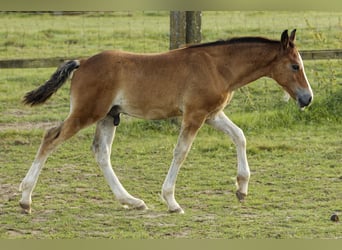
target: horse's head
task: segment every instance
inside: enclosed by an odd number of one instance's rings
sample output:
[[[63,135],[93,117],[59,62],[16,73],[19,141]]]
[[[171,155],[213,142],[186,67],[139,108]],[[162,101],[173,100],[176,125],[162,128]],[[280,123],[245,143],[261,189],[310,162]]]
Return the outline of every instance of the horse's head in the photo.
[[[288,92],[291,97],[296,100],[300,108],[303,109],[311,103],[313,99],[313,93],[309,83],[306,76],[304,69],[304,65],[301,56],[296,48],[295,43],[296,30],[293,30],[289,36],[286,29],[281,36],[279,55],[277,58],[273,68],[272,69],[271,77],[284,89]]]

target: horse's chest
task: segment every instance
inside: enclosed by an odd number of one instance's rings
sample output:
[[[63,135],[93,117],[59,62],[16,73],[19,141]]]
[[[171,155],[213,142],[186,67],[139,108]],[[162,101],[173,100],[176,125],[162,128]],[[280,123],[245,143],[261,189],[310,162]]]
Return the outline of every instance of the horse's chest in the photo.
[[[215,100],[213,100],[213,102],[210,108],[211,109],[210,112],[211,114],[215,114],[222,110],[228,105],[231,100],[233,96],[233,92],[228,92],[230,93],[223,94],[219,97],[215,98]]]

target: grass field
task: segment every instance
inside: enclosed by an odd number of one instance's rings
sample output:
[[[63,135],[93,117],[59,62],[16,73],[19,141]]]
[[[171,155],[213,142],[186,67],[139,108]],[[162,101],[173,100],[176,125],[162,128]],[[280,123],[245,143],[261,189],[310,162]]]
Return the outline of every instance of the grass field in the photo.
[[[312,85],[315,96],[313,105],[304,112],[300,112],[293,101],[287,103],[282,100],[283,93],[272,80],[262,79],[236,92],[233,100],[226,110],[226,114],[244,130],[247,141],[247,153],[251,170],[250,192],[245,204],[239,204],[235,197],[236,155],[234,146],[230,139],[206,126],[201,129],[190,153],[179,174],[176,189],[176,198],[185,211],[185,215],[169,214],[166,206],[159,197],[162,184],[172,158],[172,151],[178,135],[178,126],[167,121],[150,122],[123,116],[115,138],[111,158],[114,169],[128,191],[146,202],[150,209],[145,211],[123,209],[114,198],[90,151],[95,126],[87,128],[61,146],[48,160],[33,194],[33,210],[31,215],[21,214],[18,204],[20,197],[18,186],[28,170],[40,143],[44,129],[63,120],[69,112],[69,88],[67,83],[46,105],[35,108],[25,107],[19,102],[24,94],[46,80],[55,69],[0,69],[0,239],[24,238],[45,239],[87,238],[140,239],[195,238],[232,239],[269,238],[342,239],[341,223],[330,222],[331,213],[342,214],[342,138],[342,85],[341,60],[305,61],[307,75]],[[116,48],[140,52],[164,51],[168,49],[168,12],[122,12],[102,14],[90,13],[79,16],[64,16],[17,14],[0,14],[0,58],[30,58],[56,56],[87,56],[107,48]],[[272,12],[204,12],[203,17],[203,40],[207,41],[239,35],[267,35],[277,39],[283,29],[298,28],[298,45],[304,49],[341,48],[341,13],[304,12],[300,13]]]

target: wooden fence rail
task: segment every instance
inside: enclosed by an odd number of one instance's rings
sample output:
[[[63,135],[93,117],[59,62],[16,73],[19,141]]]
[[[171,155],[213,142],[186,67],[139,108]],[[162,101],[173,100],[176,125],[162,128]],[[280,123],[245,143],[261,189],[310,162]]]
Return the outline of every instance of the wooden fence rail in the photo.
[[[43,58],[37,59],[16,59],[0,60],[0,69],[17,68],[43,68],[56,67],[64,61],[70,59],[81,58],[85,56],[81,56],[79,57],[68,58],[62,57]],[[338,59],[342,59],[342,49],[336,49],[334,50],[304,50],[300,52],[302,56],[303,60],[317,60]]]
[[[301,57],[302,55],[303,60],[313,60],[332,59],[342,59],[342,49],[334,49],[330,50],[306,50],[300,51]]]

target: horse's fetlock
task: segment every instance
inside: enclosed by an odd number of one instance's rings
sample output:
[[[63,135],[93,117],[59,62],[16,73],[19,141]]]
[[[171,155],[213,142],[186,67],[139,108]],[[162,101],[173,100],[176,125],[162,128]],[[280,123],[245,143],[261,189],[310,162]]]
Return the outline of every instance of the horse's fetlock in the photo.
[[[161,195],[164,200],[167,200],[167,197],[173,196],[174,194],[174,187],[163,187],[162,190]]]
[[[244,183],[248,182],[250,178],[250,174],[246,173],[247,174],[239,174],[236,178],[237,182],[240,183]]]

